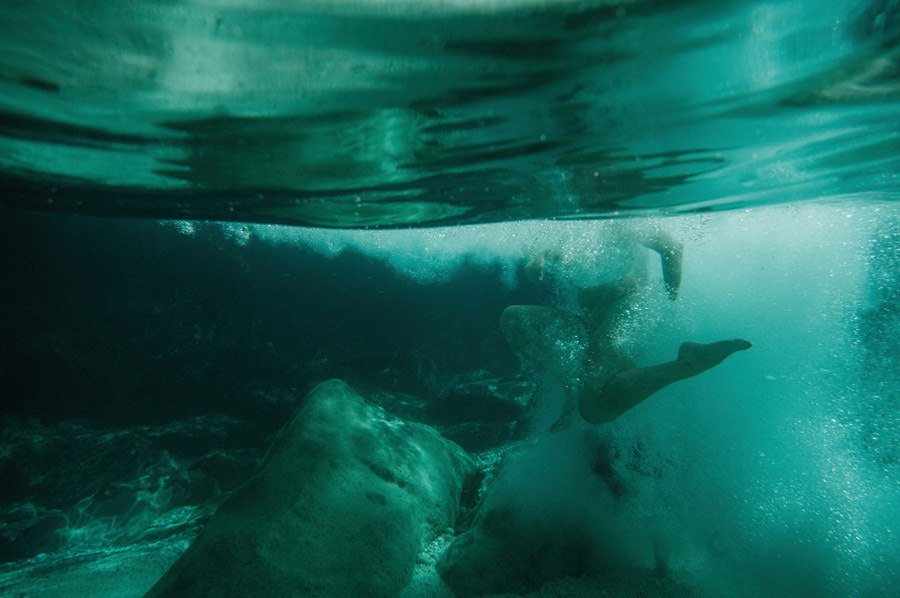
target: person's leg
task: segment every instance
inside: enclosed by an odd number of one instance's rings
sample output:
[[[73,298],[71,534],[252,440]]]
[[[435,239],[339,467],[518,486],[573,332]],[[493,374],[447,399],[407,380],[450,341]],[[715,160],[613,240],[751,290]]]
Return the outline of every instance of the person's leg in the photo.
[[[605,338],[616,324],[609,316],[617,303],[635,293],[640,286],[636,278],[630,276],[608,283],[578,290],[578,301],[583,313],[585,323],[592,336],[600,335]]]
[[[514,305],[505,309],[500,320],[501,329],[513,350],[539,370],[553,376],[563,385],[566,398],[559,420],[550,428],[555,431],[567,427],[574,415],[578,400],[585,357],[589,339],[585,323],[579,316],[558,308],[529,305]]]
[[[579,401],[579,410],[583,418],[590,423],[605,423],[613,420],[669,384],[694,376],[714,367],[735,352],[748,349],[752,346],[748,341],[741,339],[730,339],[707,344],[686,342],[681,345],[676,361],[647,367],[628,369],[620,372],[611,378],[598,393],[595,388],[585,387]]]
[[[515,352],[529,361],[538,368],[560,378],[564,375],[570,377],[581,369],[588,342],[588,336],[584,322],[579,316],[558,308],[532,305],[514,305],[505,309],[500,320],[500,326],[508,342]]]

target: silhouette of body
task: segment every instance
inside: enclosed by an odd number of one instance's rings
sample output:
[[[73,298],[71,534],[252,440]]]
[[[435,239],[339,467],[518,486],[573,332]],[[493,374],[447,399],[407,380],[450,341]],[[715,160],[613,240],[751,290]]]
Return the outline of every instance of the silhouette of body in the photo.
[[[584,421],[595,424],[612,421],[669,384],[697,375],[719,364],[731,354],[752,347],[747,340],[731,339],[706,344],[687,342],[682,344],[674,361],[646,367],[632,367],[626,355],[612,344],[613,334],[620,322],[615,306],[637,291],[641,286],[635,277],[629,276],[610,283],[577,289],[577,299],[580,315],[561,308],[533,305],[514,305],[505,309],[501,317],[500,325],[511,347],[521,356],[562,383],[567,396],[561,416],[551,428],[554,432],[569,426],[576,407]],[[681,280],[682,246],[675,238],[661,231],[637,233],[635,241],[660,254],[665,287],[670,299],[677,299]],[[547,262],[560,259],[554,252],[545,252],[532,259],[526,267],[527,277],[535,283],[546,281]]]

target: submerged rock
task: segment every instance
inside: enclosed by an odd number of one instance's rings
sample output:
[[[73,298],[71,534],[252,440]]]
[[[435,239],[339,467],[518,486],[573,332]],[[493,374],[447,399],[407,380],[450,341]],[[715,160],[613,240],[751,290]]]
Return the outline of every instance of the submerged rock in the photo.
[[[0,428],[0,548],[0,564],[47,554],[97,550],[97,546],[123,546],[150,536],[161,537],[180,532],[185,525],[193,526],[195,520],[206,516],[222,498],[222,494],[240,485],[253,473],[271,438],[249,423],[226,417],[211,415],[155,426],[145,426],[107,431],[87,421],[68,421],[48,426],[34,420],[4,418]]]
[[[38,511],[32,504],[23,504],[17,509],[12,509],[3,514],[0,538],[0,562],[4,563],[21,559],[29,558],[38,554],[52,552],[61,546],[64,541],[61,535],[67,524],[66,518],[57,512],[49,511]]]
[[[464,482],[476,470],[471,459],[459,448],[425,425],[405,423],[368,404],[345,383],[333,379],[316,387],[295,417],[281,431],[256,475],[226,501],[187,551],[151,590],[147,596],[395,596],[409,583],[421,546],[455,523]]]
[[[147,493],[180,477],[179,485],[183,486],[191,479],[210,478],[223,492],[236,487],[235,478],[242,482],[253,472],[271,437],[246,422],[222,416],[210,415],[170,423],[164,426],[145,426],[112,430],[107,430],[85,421],[68,421],[47,427],[34,420],[5,418],[0,426],[0,472],[5,482],[0,490],[0,516],[12,504],[31,501],[44,508],[66,510],[95,494],[99,500],[110,487],[132,486],[136,491]]]
[[[669,588],[664,591],[648,590],[649,595],[684,595],[686,590],[667,575],[664,550],[647,526],[652,523],[642,514],[639,500],[629,504],[646,487],[652,487],[657,477],[636,468],[635,462],[647,467],[647,459],[593,430],[571,430],[541,438],[508,454],[500,463],[470,526],[457,536],[437,564],[438,573],[456,596],[479,596],[510,593],[517,595],[553,595],[553,584],[566,579],[591,579],[597,593],[573,595],[618,595],[614,588]]]

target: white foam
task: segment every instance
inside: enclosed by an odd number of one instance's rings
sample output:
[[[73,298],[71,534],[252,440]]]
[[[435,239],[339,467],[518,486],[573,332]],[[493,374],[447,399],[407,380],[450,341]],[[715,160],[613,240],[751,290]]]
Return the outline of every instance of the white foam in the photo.
[[[592,276],[612,278],[631,267],[631,254],[622,250],[630,229],[660,227],[675,230],[679,236],[691,236],[694,225],[687,219],[647,219],[631,221],[520,221],[480,225],[415,229],[377,230],[342,230],[270,225],[223,224],[226,236],[245,241],[251,236],[267,243],[292,245],[309,248],[324,256],[333,257],[349,250],[354,250],[384,262],[400,274],[414,281],[425,283],[449,280],[467,263],[485,267],[500,266],[504,282],[514,287],[516,267],[544,250],[551,249],[561,254],[564,263],[572,266],[587,264]]]

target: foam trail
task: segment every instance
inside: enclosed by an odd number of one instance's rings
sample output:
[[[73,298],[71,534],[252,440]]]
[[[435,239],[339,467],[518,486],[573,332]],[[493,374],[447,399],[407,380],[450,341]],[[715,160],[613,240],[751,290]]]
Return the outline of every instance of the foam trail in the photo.
[[[222,224],[224,235],[239,244],[246,244],[252,237],[268,243],[296,245],[309,248],[326,257],[333,257],[345,251],[357,251],[384,262],[400,274],[414,281],[425,283],[449,280],[467,263],[486,267],[501,265],[504,281],[514,286],[516,265],[545,249],[554,249],[569,261],[590,261],[598,268],[620,269],[622,256],[621,240],[628,237],[629,228],[649,228],[662,226],[687,231],[686,220],[647,219],[625,223],[621,221],[521,221],[457,227],[444,227],[419,229],[371,230],[322,229],[275,225],[232,223]],[[180,230],[188,234],[194,229],[187,223],[175,223]]]

